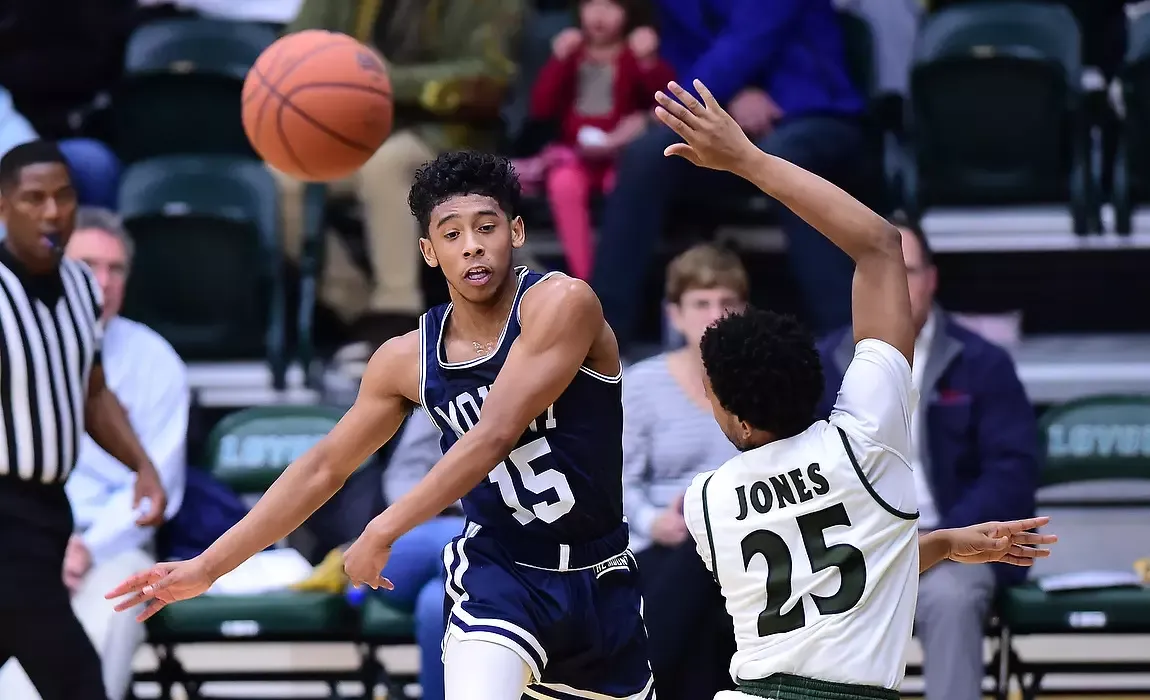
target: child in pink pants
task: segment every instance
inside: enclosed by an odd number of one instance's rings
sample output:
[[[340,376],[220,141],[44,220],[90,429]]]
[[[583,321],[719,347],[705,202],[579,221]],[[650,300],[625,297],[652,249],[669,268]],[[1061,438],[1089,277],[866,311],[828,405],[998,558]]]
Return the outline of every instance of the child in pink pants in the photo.
[[[669,65],[658,57],[658,34],[649,27],[631,28],[634,17],[633,0],[579,0],[580,27],[567,29],[559,33],[552,42],[553,55],[541,72],[532,91],[530,118],[559,122],[560,140],[544,149],[545,184],[556,228],[572,275],[586,280],[591,274],[594,247],[589,208],[591,195],[609,191],[613,184],[615,156],[620,149],[643,132],[654,104],[653,94],[675,76]]]

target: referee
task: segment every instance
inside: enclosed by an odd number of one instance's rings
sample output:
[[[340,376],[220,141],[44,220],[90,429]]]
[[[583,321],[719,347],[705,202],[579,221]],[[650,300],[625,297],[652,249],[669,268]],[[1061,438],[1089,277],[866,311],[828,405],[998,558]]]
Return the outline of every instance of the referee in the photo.
[[[154,467],[135,436],[121,405],[106,385],[100,359],[101,301],[99,287],[85,265],[61,257],[75,224],[76,195],[66,162],[55,144],[39,140],[15,147],[0,159],[0,212],[8,231],[0,247],[0,491],[0,665],[12,658],[17,659],[44,700],[106,700],[99,657],[73,612],[62,574],[65,551],[74,524],[63,486],[75,462],[82,432],[86,430],[98,445],[137,473],[135,493],[140,524],[159,525],[166,500]]]

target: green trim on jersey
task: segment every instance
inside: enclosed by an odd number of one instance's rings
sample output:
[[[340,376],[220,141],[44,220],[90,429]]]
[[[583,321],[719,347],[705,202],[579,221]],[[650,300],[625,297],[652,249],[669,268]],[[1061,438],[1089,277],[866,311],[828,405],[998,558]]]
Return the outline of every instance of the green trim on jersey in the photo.
[[[737,689],[743,693],[774,700],[898,700],[900,696],[899,691],[873,686],[834,682],[814,679],[783,673],[775,673],[762,680],[737,680]]]
[[[717,566],[717,559],[713,533],[711,525],[708,501],[707,498],[707,490],[714,473],[713,473],[705,479],[701,491],[701,495],[705,528],[707,536],[711,559],[711,571],[716,583],[718,583]]]
[[[846,452],[855,471],[862,483],[864,487],[873,499],[885,510],[896,517],[906,520],[915,520],[920,516],[918,511],[911,513],[901,511],[895,508],[882,499],[870,483],[858,462],[851,448],[847,437],[844,431],[836,426]]]

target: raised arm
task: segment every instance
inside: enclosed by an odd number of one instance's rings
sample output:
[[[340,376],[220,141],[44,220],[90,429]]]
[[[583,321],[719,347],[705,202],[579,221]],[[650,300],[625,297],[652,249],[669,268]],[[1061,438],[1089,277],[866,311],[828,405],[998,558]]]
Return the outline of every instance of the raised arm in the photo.
[[[247,515],[196,558],[185,562],[162,563],[131,577],[106,596],[110,598],[135,594],[115,607],[118,611],[129,609],[149,600],[148,608],[138,617],[144,620],[169,603],[202,594],[217,579],[254,555],[287,536],[339,490],[350,475],[397,431],[412,404],[408,397],[418,395],[418,334],[414,332],[384,343],[369,362],[355,403],[328,435],[288,466]]]
[[[530,423],[548,409],[569,385],[599,338],[608,332],[597,297],[583,281],[560,276],[539,283],[525,294],[520,309],[522,332],[511,347],[503,367],[483,403],[479,422],[453,445],[423,480],[371,522],[363,535],[347,553],[345,567],[353,584],[386,585],[379,576],[392,544],[410,529],[440,513],[474,488],[500,462],[506,458]]]
[[[875,338],[893,346],[911,362],[916,332],[911,318],[907,278],[898,229],[832,183],[789,162],[763,152],[753,144],[702,83],[696,80],[694,86],[703,99],[702,103],[676,83],[669,83],[669,89],[679,101],[661,92],[657,94],[656,116],[686,141],[668,147],[666,154],[681,156],[700,166],[731,172],[751,182],[794,212],[850,256],[856,264],[852,302],[855,339]]]

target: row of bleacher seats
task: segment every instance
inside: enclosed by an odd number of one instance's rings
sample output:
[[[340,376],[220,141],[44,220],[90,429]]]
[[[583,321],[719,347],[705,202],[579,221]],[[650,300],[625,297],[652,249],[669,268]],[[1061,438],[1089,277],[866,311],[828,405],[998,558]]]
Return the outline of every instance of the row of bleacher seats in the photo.
[[[160,682],[165,700],[175,683],[193,688],[214,680],[281,680],[362,681],[367,698],[380,681],[401,699],[404,678],[391,676],[377,658],[379,647],[412,643],[411,615],[372,596],[359,608],[339,594],[288,591],[254,596],[207,595],[166,607],[148,623],[148,640],[158,651],[159,665],[155,671],[139,675],[137,680]],[[1086,512],[1090,519],[1108,520],[1133,542],[1150,542],[1150,519],[1145,517],[1150,504],[1150,398],[1101,397],[1070,402],[1045,412],[1041,424],[1046,456],[1039,501],[1042,513]],[[1022,681],[1027,700],[1040,690],[1043,677],[1051,673],[1150,673],[1150,660],[1124,663],[1040,662],[1021,658],[1013,642],[1028,635],[1150,634],[1150,588],[1048,593],[1032,582],[1001,592],[997,612],[998,623],[987,632],[998,639],[1000,651],[988,667],[988,674],[998,680],[999,697],[1005,698],[1011,677]],[[254,495],[266,490],[289,461],[337,423],[342,413],[331,407],[256,407],[230,415],[216,426],[209,437],[205,466],[238,493]],[[263,672],[187,671],[175,654],[179,645],[204,642],[323,642],[354,643],[360,647],[360,666],[352,671],[313,669],[295,672]],[[1097,559],[1099,532],[1079,531],[1079,551],[1065,551],[1075,538],[1058,515],[1063,542],[1058,553],[1064,571],[1084,566],[1130,567],[1123,557],[1135,558],[1127,548],[1102,548],[1118,555],[1118,561],[1101,562]],[[1083,484],[1119,486],[1107,496],[1066,490]]]
[[[247,69],[277,34],[269,26],[197,19],[173,19],[143,25],[131,38],[126,52],[125,77],[113,104],[117,150],[128,165],[121,204],[141,249],[124,312],[158,328],[188,360],[268,358],[277,389],[283,386],[286,369],[296,358],[307,368],[312,357],[311,324],[324,191],[312,191],[298,327],[289,330],[274,182],[258,166],[239,119],[240,88]],[[1129,232],[1135,204],[1150,200],[1150,96],[1150,15],[1131,24],[1128,59],[1121,76],[1126,111],[1111,175],[1104,178],[1082,81],[1079,31],[1071,13],[1058,5],[1018,1],[954,5],[927,18],[921,31],[912,68],[911,91],[901,110],[890,110],[891,97],[874,92],[874,38],[868,23],[854,15],[842,13],[849,65],[855,81],[872,99],[876,167],[890,173],[885,191],[867,198],[921,216],[940,206],[1049,203],[1069,208],[1078,234],[1100,231],[1103,199],[1113,202],[1117,231]],[[520,73],[506,107],[509,147],[520,134],[529,87],[549,53],[550,38],[571,21],[570,13],[551,11],[532,15],[524,26]],[[761,224],[770,209],[760,197],[720,203],[704,217],[717,224],[729,219]]]

